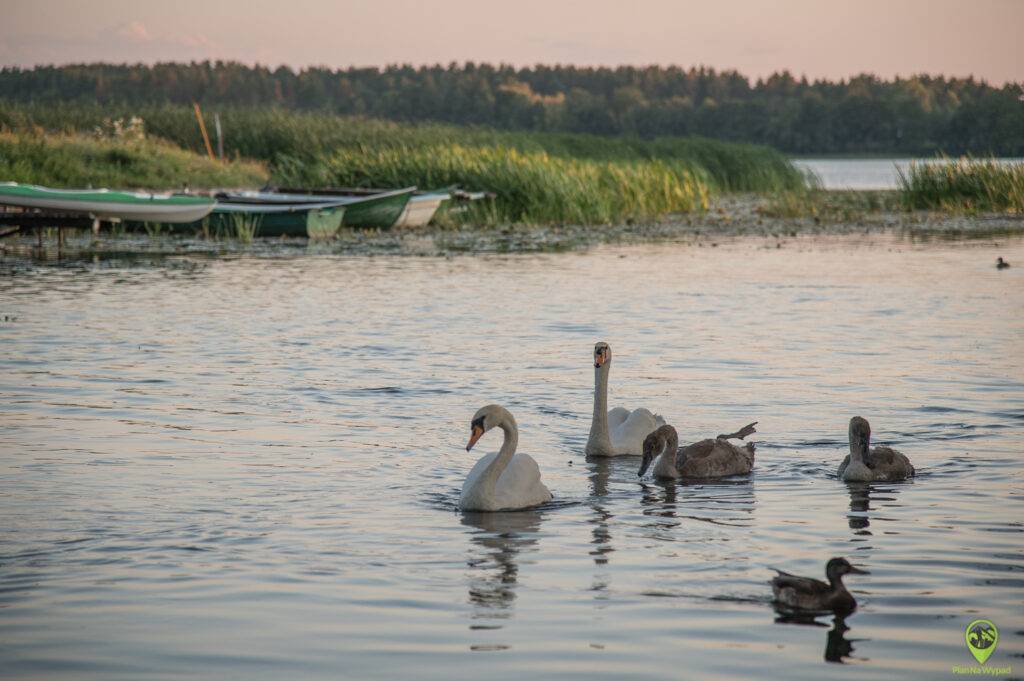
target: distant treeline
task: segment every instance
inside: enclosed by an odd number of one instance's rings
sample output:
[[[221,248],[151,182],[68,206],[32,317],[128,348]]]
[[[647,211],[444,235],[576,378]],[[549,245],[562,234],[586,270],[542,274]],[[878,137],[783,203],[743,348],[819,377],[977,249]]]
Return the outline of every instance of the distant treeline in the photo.
[[[292,70],[286,67],[272,69],[229,62],[185,64],[127,65],[99,64],[0,69],[0,100],[37,103],[78,102],[130,105],[201,102],[206,105],[271,106],[408,121],[431,121],[519,130],[650,137],[697,135],[725,140],[766,144],[794,154],[960,154],[1024,156],[1024,104],[1021,83],[996,88],[978,80],[924,76],[886,81],[867,74],[839,82],[798,79],[786,72],[753,82],[736,72],[702,68],[658,67],[585,68],[569,66],[512,67],[470,63],[446,66]]]

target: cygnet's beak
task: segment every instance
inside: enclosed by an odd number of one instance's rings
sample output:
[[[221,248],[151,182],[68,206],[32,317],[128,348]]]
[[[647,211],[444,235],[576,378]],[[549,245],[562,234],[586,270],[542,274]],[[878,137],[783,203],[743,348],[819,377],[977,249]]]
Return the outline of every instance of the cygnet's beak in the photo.
[[[872,574],[868,571],[851,565],[849,571],[850,573],[855,574]]]
[[[484,432],[483,428],[479,426],[472,426],[471,436],[468,443],[466,447],[466,451],[470,451],[483,434]]]
[[[595,353],[594,364],[595,368],[599,368],[603,366],[606,361],[606,353],[602,351]]]
[[[653,459],[653,452],[645,451],[642,460],[640,468],[638,472],[638,477],[642,477],[644,475]]]

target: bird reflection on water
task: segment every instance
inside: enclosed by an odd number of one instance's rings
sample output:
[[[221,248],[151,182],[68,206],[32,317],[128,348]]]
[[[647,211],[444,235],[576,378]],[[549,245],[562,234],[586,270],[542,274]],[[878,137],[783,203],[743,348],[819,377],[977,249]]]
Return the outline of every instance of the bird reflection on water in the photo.
[[[846,624],[846,617],[836,614],[833,618],[833,624],[827,633],[823,658],[826,662],[843,664],[848,659],[855,659],[859,661],[867,661],[867,658],[853,658],[854,649],[853,643],[862,639],[846,639],[846,633],[852,629]],[[778,624],[792,624],[823,628],[829,625],[817,620],[813,614],[799,614],[780,612],[774,621]]]
[[[522,552],[535,550],[538,540],[538,533],[543,517],[537,509],[511,512],[462,513],[461,520],[463,525],[474,527],[480,530],[471,537],[472,549],[466,565],[471,569],[467,574],[469,602],[474,606],[472,629],[500,629],[501,625],[480,624],[479,620],[503,620],[511,617],[518,584]],[[503,649],[507,646],[473,646],[473,650],[485,650]]]
[[[854,535],[853,541],[867,541],[866,537],[873,536],[870,527],[873,514],[875,521],[885,519],[872,504],[872,499],[876,502],[895,502],[900,491],[896,485],[888,484],[862,483],[847,483],[848,492],[850,497],[848,524]],[[893,506],[898,504],[888,503]]]

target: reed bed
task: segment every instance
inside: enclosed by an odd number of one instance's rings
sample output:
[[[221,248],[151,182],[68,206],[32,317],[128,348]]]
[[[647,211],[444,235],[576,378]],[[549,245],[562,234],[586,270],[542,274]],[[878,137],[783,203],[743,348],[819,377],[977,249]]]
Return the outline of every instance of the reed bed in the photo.
[[[899,181],[901,195],[904,203],[909,209],[926,209],[1024,213],[1024,162],[1005,164],[992,159],[978,159],[966,157],[941,163],[913,163],[906,174],[900,172]]]
[[[467,219],[473,222],[502,223],[506,222],[596,224],[655,218],[664,214],[697,211],[707,209],[708,189],[706,182],[688,169],[657,161],[611,162],[558,158],[543,152],[527,152],[501,147],[469,147],[456,144],[431,147],[388,147],[369,150],[341,149],[316,166],[295,165],[294,174],[283,179],[288,184],[333,184],[353,186],[388,186],[413,185],[434,188],[456,185],[493,190],[498,194],[493,202],[475,202]],[[317,176],[306,175],[314,167]]]
[[[612,162],[660,161],[703,176],[712,190],[769,192],[803,187],[804,177],[781,153],[767,147],[690,137],[666,137],[647,139],[566,133],[499,131],[480,127],[463,127],[441,124],[412,124],[343,116],[322,112],[300,112],[274,108],[222,107],[217,109],[225,132],[224,146],[226,156],[266,161],[274,172],[281,165],[293,171],[295,164],[312,164],[343,149],[365,150],[435,148],[453,144],[468,148],[503,148],[531,154],[543,152],[552,158]],[[111,128],[111,121],[143,119],[148,136],[165,139],[200,154],[204,149],[192,108],[172,105],[155,105],[144,107],[81,105],[58,107],[0,102],[0,128],[15,130],[36,129],[61,132],[90,133]],[[213,109],[204,112],[207,128],[213,131]]]
[[[0,181],[12,181],[61,187],[92,187],[178,189],[184,187],[247,186],[258,185],[266,181],[268,171],[262,164],[242,161],[218,162],[180,148],[166,141],[147,139],[99,139],[84,135],[63,133],[52,135],[27,132],[0,132]]]

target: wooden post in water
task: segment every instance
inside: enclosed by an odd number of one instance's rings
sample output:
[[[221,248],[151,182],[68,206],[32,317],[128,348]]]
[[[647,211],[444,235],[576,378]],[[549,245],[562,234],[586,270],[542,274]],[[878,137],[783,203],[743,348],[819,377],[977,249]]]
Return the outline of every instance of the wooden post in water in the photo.
[[[215,129],[217,137],[217,146],[218,158],[223,161],[224,157],[224,153],[222,129],[219,113],[214,114]]]
[[[198,102],[194,102],[193,106],[207,152],[210,160],[215,160],[211,144]]]

